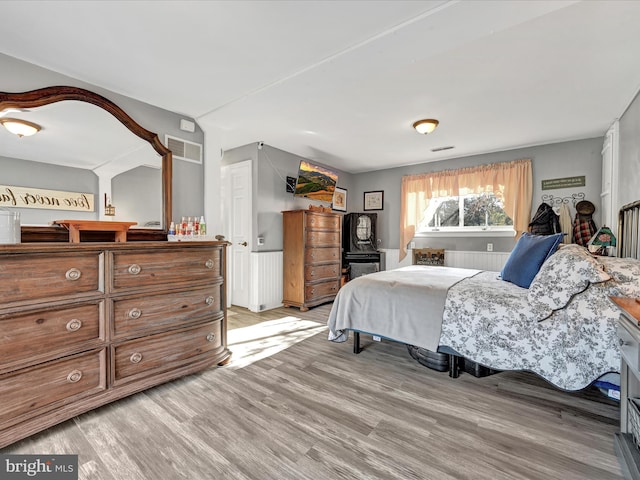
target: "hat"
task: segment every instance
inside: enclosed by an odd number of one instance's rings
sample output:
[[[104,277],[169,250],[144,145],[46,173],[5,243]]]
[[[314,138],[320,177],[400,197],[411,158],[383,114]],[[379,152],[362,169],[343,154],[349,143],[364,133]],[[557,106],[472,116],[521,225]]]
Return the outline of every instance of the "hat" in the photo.
[[[595,210],[595,206],[589,201],[584,200],[579,202],[576,205],[576,210],[579,214],[584,215],[589,215],[593,214]]]

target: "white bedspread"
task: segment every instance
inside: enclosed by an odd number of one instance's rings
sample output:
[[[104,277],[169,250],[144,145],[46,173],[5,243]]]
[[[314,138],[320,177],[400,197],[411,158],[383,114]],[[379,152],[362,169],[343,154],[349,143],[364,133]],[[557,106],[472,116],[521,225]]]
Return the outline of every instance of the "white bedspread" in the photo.
[[[437,349],[441,331],[443,314],[448,290],[460,281],[478,274],[479,270],[414,265],[389,271],[384,271],[356,278],[341,288],[335,300],[328,320],[329,340],[340,342],[346,341],[348,337],[348,330],[356,330],[377,335],[413,345],[418,345],[433,351]],[[389,301],[389,296],[393,296],[393,301]]]

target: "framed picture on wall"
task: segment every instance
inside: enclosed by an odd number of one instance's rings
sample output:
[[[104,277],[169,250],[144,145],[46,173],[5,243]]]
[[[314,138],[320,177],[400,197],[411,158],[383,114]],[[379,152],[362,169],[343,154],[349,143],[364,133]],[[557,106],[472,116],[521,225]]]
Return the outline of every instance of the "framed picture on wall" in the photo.
[[[332,209],[337,211],[341,211],[346,212],[347,208],[347,190],[336,186],[333,195]]]
[[[364,211],[377,210],[383,210],[383,197],[384,191],[370,191],[368,192],[364,192]]]

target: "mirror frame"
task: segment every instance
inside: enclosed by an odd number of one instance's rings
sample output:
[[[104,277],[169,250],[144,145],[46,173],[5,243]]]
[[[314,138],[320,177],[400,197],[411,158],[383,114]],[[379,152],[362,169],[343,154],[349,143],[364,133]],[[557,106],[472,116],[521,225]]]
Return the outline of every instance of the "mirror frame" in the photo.
[[[110,100],[94,92],[82,88],[70,86],[53,86],[24,92],[16,93],[0,92],[0,111],[9,108],[33,108],[62,101],[73,100],[89,103],[101,108],[111,114],[134,134],[149,143],[162,158],[162,201],[163,223],[162,229],[130,229],[127,236],[127,241],[154,240],[167,240],[167,232],[172,218],[172,152],[160,140],[157,134],[145,129],[134,120],[116,104]],[[26,243],[41,241],[68,241],[68,231],[59,225],[50,227],[22,227],[22,241]],[[96,241],[112,241],[113,235],[108,232],[106,236],[100,232],[84,232],[89,234],[87,240]]]

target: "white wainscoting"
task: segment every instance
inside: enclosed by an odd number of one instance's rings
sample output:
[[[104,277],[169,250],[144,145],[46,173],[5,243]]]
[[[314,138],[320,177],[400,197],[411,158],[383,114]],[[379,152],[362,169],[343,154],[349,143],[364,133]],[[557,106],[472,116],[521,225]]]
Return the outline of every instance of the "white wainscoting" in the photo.
[[[463,268],[468,268],[492,271],[501,271],[511,252],[494,252],[472,251],[465,251],[445,250],[445,266]],[[406,257],[400,263],[399,259],[399,249],[380,249],[386,253],[386,269],[389,270],[412,264],[412,251],[409,250]]]
[[[251,283],[249,305],[249,310],[253,312],[258,312],[275,308],[282,306],[283,292],[283,251],[272,251],[270,252],[252,252],[250,255],[250,272]]]

